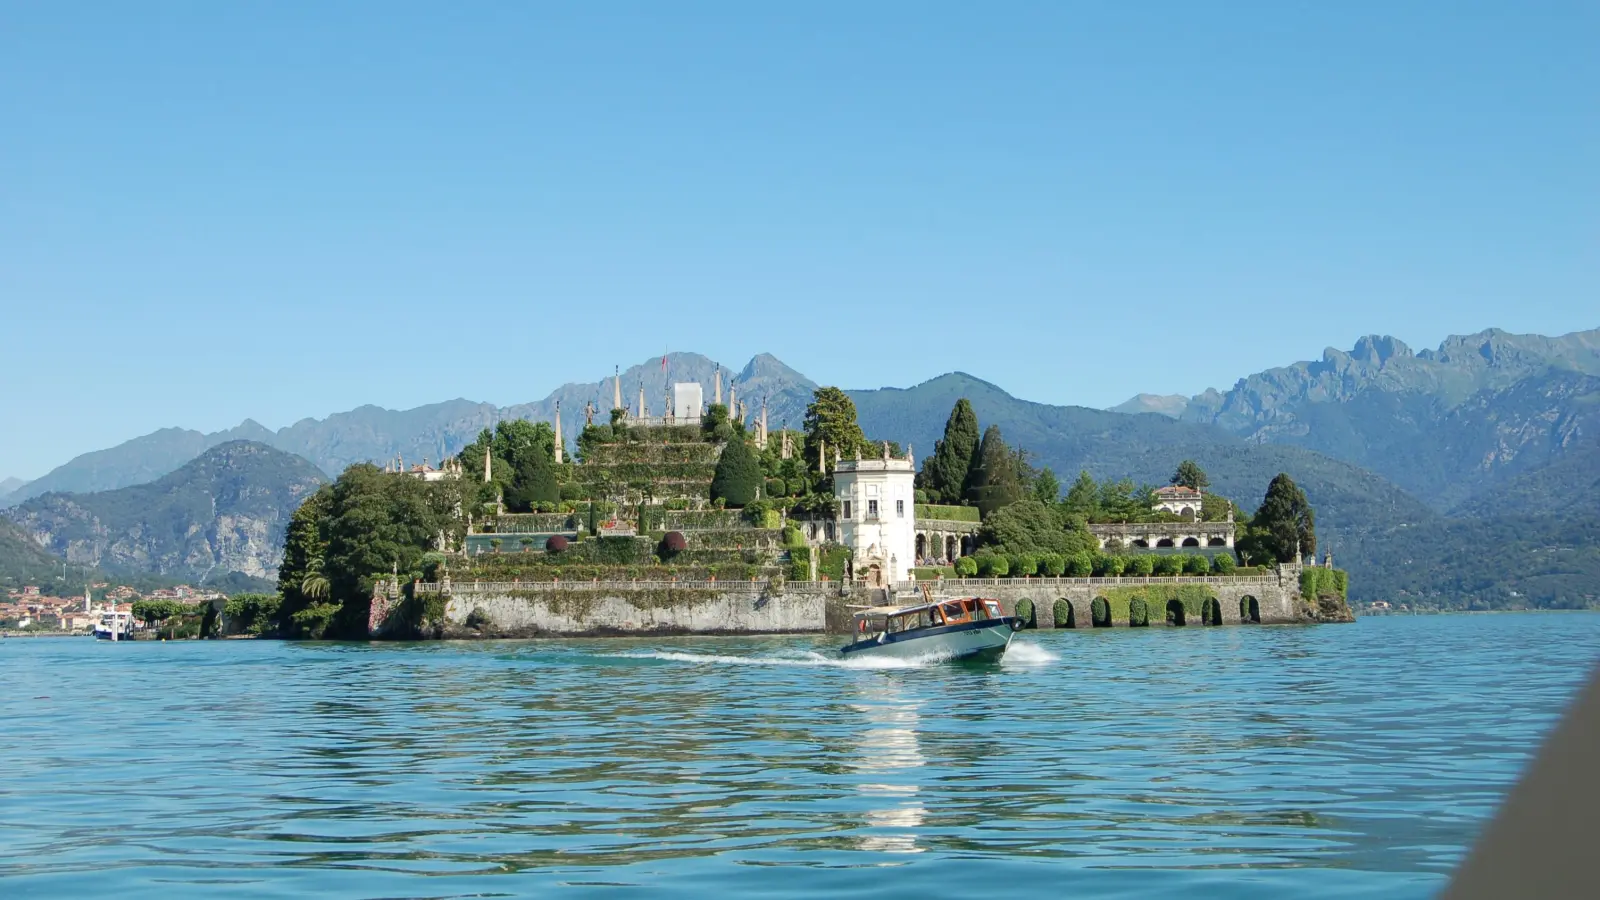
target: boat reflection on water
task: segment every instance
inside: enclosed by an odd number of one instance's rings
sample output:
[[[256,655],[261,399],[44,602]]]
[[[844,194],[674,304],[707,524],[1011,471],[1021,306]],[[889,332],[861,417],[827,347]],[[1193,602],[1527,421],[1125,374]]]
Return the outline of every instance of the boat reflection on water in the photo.
[[[904,698],[890,685],[884,684],[864,703],[850,704],[865,719],[865,726],[856,744],[858,755],[849,766],[863,777],[856,789],[873,801],[863,814],[864,831],[855,836],[855,844],[862,850],[896,853],[919,853],[927,849],[918,845],[918,831],[927,812],[919,796],[919,782],[926,763],[918,738],[919,714],[917,701]]]

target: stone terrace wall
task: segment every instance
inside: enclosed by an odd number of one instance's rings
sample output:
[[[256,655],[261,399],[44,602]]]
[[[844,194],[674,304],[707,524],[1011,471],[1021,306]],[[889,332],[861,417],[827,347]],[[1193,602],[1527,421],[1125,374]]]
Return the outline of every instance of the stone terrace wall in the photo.
[[[826,583],[778,584],[762,581],[601,582],[545,583],[465,583],[452,585],[445,605],[446,637],[507,637],[652,634],[745,634],[822,632],[827,624],[827,597],[839,591]],[[476,611],[488,624],[478,628],[468,627],[468,618]]]
[[[1196,584],[1208,587],[1219,601],[1223,624],[1243,624],[1240,613],[1240,599],[1253,596],[1258,602],[1261,624],[1286,624],[1307,621],[1300,615],[1298,570],[1286,566],[1283,572],[1265,576],[1183,576],[1175,577],[1145,576],[1105,578],[949,579],[931,583],[935,597],[979,596],[998,600],[1007,614],[1014,614],[1017,601],[1026,598],[1034,603],[1036,628],[1053,628],[1052,608],[1055,600],[1064,598],[1072,605],[1075,628],[1091,627],[1093,601],[1111,588]],[[896,586],[895,601],[911,602],[917,589],[908,582]],[[1163,610],[1151,610],[1150,625],[1164,624]]]

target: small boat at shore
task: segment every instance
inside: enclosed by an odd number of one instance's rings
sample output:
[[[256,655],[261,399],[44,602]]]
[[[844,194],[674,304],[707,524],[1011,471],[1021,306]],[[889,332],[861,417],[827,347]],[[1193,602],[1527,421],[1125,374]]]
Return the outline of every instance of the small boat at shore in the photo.
[[[848,659],[875,658],[940,658],[999,657],[1004,654],[1016,632],[1024,626],[1019,617],[1003,615],[998,601],[982,598],[934,600],[926,596],[923,602],[907,606],[884,606],[861,609],[854,614],[855,640],[840,651]]]

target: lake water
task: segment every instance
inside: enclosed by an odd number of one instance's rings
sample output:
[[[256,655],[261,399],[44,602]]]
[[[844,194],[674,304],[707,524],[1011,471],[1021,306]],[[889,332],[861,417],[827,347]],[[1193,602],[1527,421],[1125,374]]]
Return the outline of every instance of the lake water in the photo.
[[[83,639],[0,640],[0,895],[435,897],[533,896],[564,886],[608,886],[607,894],[866,894],[1148,896],[1428,896],[1437,890],[1600,654],[1600,614],[1374,617],[1352,626],[1025,632],[1003,664],[870,668],[833,662],[834,638],[680,639],[371,645],[255,641],[110,644]]]

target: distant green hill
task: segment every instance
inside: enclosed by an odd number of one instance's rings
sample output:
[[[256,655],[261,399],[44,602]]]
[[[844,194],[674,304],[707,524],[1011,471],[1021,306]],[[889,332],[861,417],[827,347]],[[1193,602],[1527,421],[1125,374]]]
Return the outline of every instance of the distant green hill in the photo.
[[[174,472],[148,484],[89,494],[52,493],[31,499],[6,512],[25,531],[41,537],[45,547],[70,562],[120,572],[149,572],[192,581],[221,579],[229,571],[260,579],[271,579],[281,557],[284,526],[299,502],[327,479],[306,460],[255,442],[235,441],[212,448]]]

